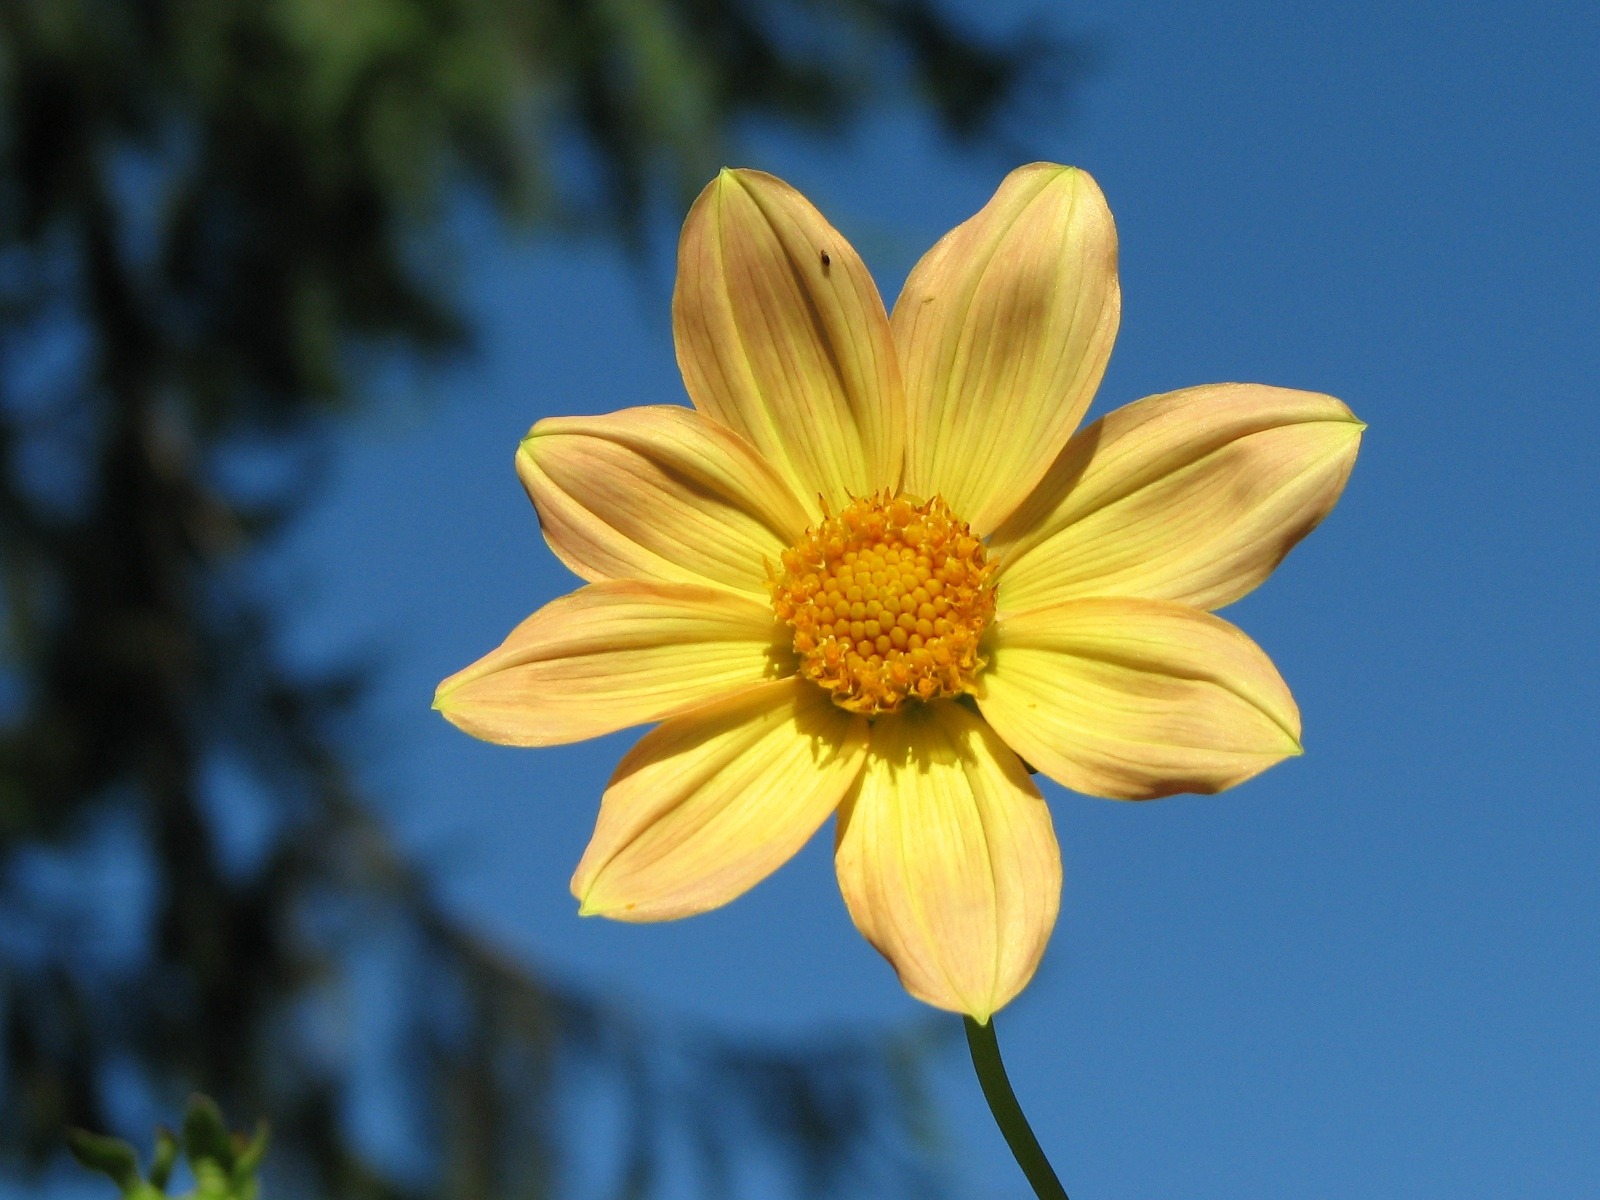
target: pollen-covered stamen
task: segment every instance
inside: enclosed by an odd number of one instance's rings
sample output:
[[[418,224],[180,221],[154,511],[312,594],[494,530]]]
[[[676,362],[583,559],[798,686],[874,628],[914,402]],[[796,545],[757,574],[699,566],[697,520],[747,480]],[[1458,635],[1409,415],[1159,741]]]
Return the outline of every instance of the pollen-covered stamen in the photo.
[[[782,569],[771,581],[775,610],[794,630],[793,645],[801,660],[801,673],[832,693],[833,701],[846,709],[868,714],[897,711],[908,698],[927,700],[960,695],[983,665],[978,653],[979,639],[993,616],[992,565],[981,542],[938,496],[921,504],[887,494],[858,499],[814,528],[782,557]]]

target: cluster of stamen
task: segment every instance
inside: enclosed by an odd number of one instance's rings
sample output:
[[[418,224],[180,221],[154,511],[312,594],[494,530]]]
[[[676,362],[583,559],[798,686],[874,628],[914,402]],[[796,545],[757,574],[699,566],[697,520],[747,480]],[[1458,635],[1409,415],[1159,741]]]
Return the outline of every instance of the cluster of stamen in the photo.
[[[816,526],[782,556],[782,570],[771,579],[774,608],[792,627],[801,673],[832,693],[833,702],[851,711],[872,714],[897,711],[908,698],[927,700],[960,695],[984,664],[978,653],[980,637],[994,615],[992,565],[981,542],[938,496],[922,504],[884,494],[858,499]]]

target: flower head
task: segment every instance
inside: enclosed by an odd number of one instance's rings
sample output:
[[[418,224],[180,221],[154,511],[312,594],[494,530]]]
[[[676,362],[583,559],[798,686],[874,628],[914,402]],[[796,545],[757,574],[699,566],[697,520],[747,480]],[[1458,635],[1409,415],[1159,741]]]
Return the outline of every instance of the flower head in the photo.
[[[1299,750],[1300,715],[1281,677],[1253,641],[1211,612],[1252,590],[1331,508],[1350,473],[1363,427],[1337,399],[1244,383],[1197,387],[1140,400],[1076,430],[1106,367],[1120,312],[1114,224],[1099,188],[1082,170],[1039,163],[1012,172],[985,207],[938,242],[915,268],[890,316],[857,253],[796,190],[759,171],[723,171],[694,204],[683,230],[672,319],[679,362],[694,408],[648,407],[537,423],[516,458],[551,549],[588,584],[527,618],[497,650],[440,684],[435,707],[467,733],[505,744],[544,746],[658,722],[622,760],[603,797],[596,831],[572,881],[583,912],[637,921],[681,917],[726,903],[779,867],[835,813],[837,877],[853,920],[920,1000],[986,1020],[1032,978],[1058,912],[1062,866],[1048,811],[1028,767],[1083,793],[1130,800],[1229,788]]]
[[[782,555],[783,572],[773,582],[773,609],[793,630],[793,648],[800,660],[800,673],[830,692],[834,703],[849,710],[873,715],[899,711],[908,700],[954,699],[967,692],[983,663],[978,646],[994,615],[993,567],[983,544],[938,496],[919,504],[905,497],[884,493],[855,500],[841,513],[809,529],[799,544]]]

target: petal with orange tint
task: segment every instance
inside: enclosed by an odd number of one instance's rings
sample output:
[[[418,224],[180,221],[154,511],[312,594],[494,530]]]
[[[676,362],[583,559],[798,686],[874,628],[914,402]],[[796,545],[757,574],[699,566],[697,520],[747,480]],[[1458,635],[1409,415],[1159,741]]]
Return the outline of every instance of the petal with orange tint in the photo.
[[[686,220],[680,241],[672,317],[678,358],[689,395],[699,410],[742,434],[786,477],[814,519],[820,516],[819,497],[836,512],[853,498],[895,487],[900,477],[903,415],[899,376],[884,307],[868,272],[853,248],[800,193],[774,177],[752,170],[725,170],[699,195]]]
[[[651,405],[594,417],[549,418],[536,424],[519,447],[516,469],[537,509],[546,539],[559,558],[579,576],[591,580],[638,578],[714,584],[767,598],[766,567],[803,534],[809,518],[791,490],[746,440],[689,408]]]
[[[1111,413],[1074,437],[1039,488],[991,539],[991,552],[1001,559],[997,601],[1004,611],[1022,611],[1084,596],[1132,596],[1173,600],[1209,610],[1230,603],[1254,588],[1333,507],[1350,473],[1364,428],[1341,402],[1327,395],[1258,385],[1224,384],[1203,386],[1147,398]]]
[[[982,210],[941,239],[912,271],[890,318],[902,369],[909,412],[905,489],[919,498],[940,494],[982,536],[997,527],[1041,479],[1080,421],[1106,369],[1120,314],[1116,233],[1104,196],[1088,174],[1074,168],[1038,163],[1013,171]]]
[[[519,625],[499,648],[439,685],[434,705],[448,720],[472,735],[495,743],[534,746],[572,742],[657,720],[795,671],[787,634],[767,604],[715,587],[622,579],[592,584],[550,603]]]
[[[984,645],[990,663],[977,682],[978,707],[1002,739],[1035,768],[1075,791],[1117,799],[1147,799],[1183,792],[1213,793],[1244,781],[1277,762],[1299,753],[1300,717],[1291,694],[1265,653],[1236,627],[1206,612],[1166,601],[1096,598],[1077,600],[1006,617],[992,626]]]
[[[771,683],[667,722],[641,740],[620,763],[603,798],[596,830],[571,882],[583,913],[631,921],[667,920],[709,910],[738,897],[788,860],[832,813],[853,784],[865,759],[868,722],[833,705],[819,688],[796,678]]]
[[[1057,915],[1061,886],[1061,861],[1048,810],[1019,760],[982,721],[955,702],[917,705],[873,723],[871,754],[856,791],[840,810],[835,862],[846,905],[862,934],[893,964],[906,990],[925,1003],[985,1020],[1022,990],[1036,970]]]

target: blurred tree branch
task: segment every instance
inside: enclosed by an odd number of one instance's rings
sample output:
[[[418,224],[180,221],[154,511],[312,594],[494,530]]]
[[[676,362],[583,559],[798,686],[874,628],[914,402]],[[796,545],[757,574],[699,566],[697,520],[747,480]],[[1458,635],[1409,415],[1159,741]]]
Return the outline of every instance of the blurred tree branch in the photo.
[[[374,355],[427,356],[459,350],[468,334],[440,271],[448,210],[467,192],[485,196],[508,221],[555,223],[639,243],[653,202],[680,202],[722,162],[729,130],[753,115],[833,131],[892,91],[912,89],[953,136],[989,134],[1035,65],[1072,63],[1075,47],[1031,34],[1008,43],[976,38],[922,0],[7,0],[0,7],[0,784],[0,1157],[20,1171],[56,1153],[67,1125],[112,1129],[129,1090],[161,1104],[198,1086],[242,1116],[273,1116],[276,1168],[307,1196],[548,1196],[559,1186],[566,1089],[576,1076],[608,1078],[631,1130],[615,1183],[624,1197],[651,1194],[669,1138],[695,1148],[707,1190],[733,1185],[751,1153],[773,1154],[800,1191],[928,1189],[915,1145],[915,1037],[887,1049],[839,1042],[782,1050],[634,1023],[582,992],[502,957],[452,920],[397,851],[349,774],[346,728],[360,673],[296,674],[281,661],[270,609],[250,580],[251,555],[294,515],[329,414],[362,398],[360,365]],[[373,1020],[356,992],[360,955],[381,943],[410,1054],[397,1069],[422,1122],[418,1161],[397,1165],[364,1150],[350,1123],[349,1021]],[[253,805],[263,849],[243,866],[224,853],[219,805]],[[108,885],[93,847],[109,837],[133,881]],[[99,909],[134,910],[119,938],[97,926]],[[217,775],[242,772],[250,798],[227,800]],[[246,487],[231,466],[241,458],[268,466]]]

